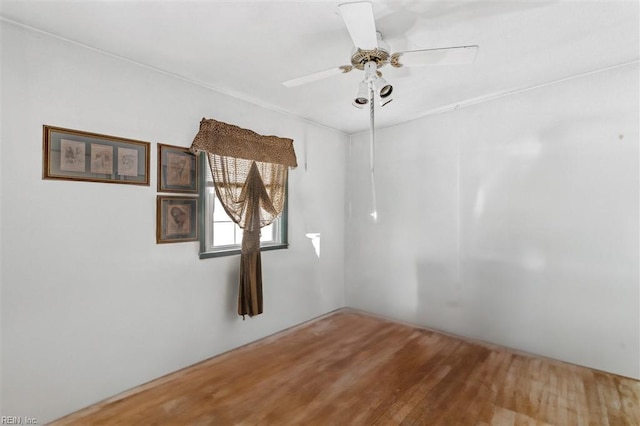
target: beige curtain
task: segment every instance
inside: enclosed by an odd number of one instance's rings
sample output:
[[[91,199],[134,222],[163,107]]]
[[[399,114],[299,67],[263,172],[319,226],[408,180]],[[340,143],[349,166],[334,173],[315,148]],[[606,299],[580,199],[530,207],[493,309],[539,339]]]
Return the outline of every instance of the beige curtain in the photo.
[[[273,136],[262,136],[252,131],[211,119],[203,119],[200,124],[200,129],[191,146],[191,152],[205,151],[207,153],[217,195],[228,215],[243,229],[238,304],[238,314],[253,316],[263,312],[261,264],[260,249],[260,228],[272,223],[283,210],[285,201],[288,167],[296,167],[297,163],[292,140]]]

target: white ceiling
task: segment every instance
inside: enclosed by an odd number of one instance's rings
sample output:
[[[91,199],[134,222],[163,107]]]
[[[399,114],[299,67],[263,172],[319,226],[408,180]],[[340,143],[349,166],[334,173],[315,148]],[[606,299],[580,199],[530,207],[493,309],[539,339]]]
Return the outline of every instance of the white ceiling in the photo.
[[[358,70],[299,87],[284,88],[282,81],[349,63],[352,43],[338,10],[337,1],[87,1],[27,1],[1,0],[1,19],[17,22],[194,81],[211,88],[348,133],[366,130],[369,123],[368,109],[358,110],[350,104],[363,74]],[[480,48],[475,64],[397,69],[387,66],[382,69],[386,80],[394,85],[394,101],[376,112],[376,126],[387,126],[419,117],[434,111],[452,109],[458,104],[520,90],[608,67],[640,60],[639,6],[637,1],[507,1],[397,1],[373,1],[377,28],[394,51],[477,44]]]

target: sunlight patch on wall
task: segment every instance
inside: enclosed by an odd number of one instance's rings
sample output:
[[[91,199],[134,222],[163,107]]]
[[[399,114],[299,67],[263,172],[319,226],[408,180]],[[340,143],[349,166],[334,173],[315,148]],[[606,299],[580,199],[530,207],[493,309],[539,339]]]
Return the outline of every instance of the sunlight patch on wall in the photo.
[[[320,258],[320,233],[308,233],[307,232],[306,237],[310,239],[315,251],[318,258]]]

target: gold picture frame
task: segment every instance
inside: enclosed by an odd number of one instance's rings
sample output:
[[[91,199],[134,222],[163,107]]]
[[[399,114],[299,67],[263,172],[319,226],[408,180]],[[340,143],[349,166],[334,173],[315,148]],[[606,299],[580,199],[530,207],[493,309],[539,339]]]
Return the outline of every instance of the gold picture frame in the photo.
[[[54,179],[137,185],[149,186],[149,165],[150,143],[142,141],[64,128],[47,125],[43,125],[43,179]]]
[[[157,192],[191,193],[198,194],[199,170],[197,156],[190,152],[188,148],[158,143],[158,153]]]
[[[198,197],[166,196],[158,195],[157,200],[156,240],[156,244],[198,241]]]

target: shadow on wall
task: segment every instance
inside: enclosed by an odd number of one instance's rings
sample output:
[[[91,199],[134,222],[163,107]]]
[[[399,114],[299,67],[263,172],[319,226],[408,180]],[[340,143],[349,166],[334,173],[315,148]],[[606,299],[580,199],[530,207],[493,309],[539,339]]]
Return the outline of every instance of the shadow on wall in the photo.
[[[507,144],[479,146],[463,152],[460,160],[464,166],[459,176],[460,192],[457,208],[460,216],[458,249],[447,258],[417,260],[416,267],[418,304],[416,319],[428,327],[482,339],[511,337],[515,323],[522,324],[522,306],[527,304],[525,293],[530,284],[525,265],[521,265],[523,255],[537,252],[536,238],[528,238],[528,231],[537,218],[528,216],[537,210],[532,194],[548,196],[533,183],[542,152],[541,139],[536,135],[526,135]]]
[[[225,317],[231,321],[235,321],[239,318],[241,318],[238,314],[238,299],[239,271],[240,266],[239,255],[238,258],[238,263],[236,267],[231,268],[222,284],[226,290],[226,302]]]
[[[456,266],[452,261],[417,261],[416,266],[417,292],[417,302],[416,321],[430,328],[446,331],[455,330],[464,317],[464,309],[460,282]]]
[[[417,284],[418,310],[416,314],[417,321],[427,327],[469,337],[487,341],[508,342],[518,339],[522,332],[522,327],[536,321],[540,313],[532,308],[540,305],[541,295],[530,294],[535,287],[528,283],[526,270],[510,262],[497,259],[475,259],[466,263],[464,267],[464,281],[456,266],[443,262],[422,261],[417,263]],[[532,307],[528,307],[528,302],[534,302]]]

